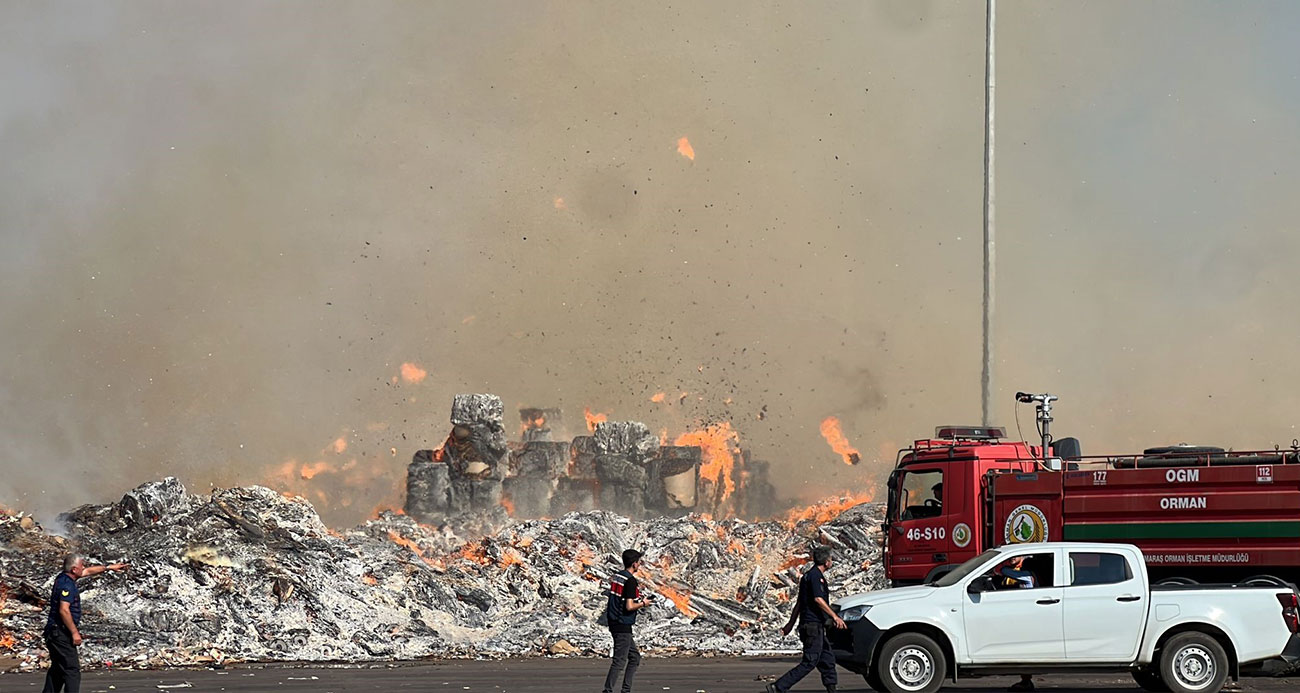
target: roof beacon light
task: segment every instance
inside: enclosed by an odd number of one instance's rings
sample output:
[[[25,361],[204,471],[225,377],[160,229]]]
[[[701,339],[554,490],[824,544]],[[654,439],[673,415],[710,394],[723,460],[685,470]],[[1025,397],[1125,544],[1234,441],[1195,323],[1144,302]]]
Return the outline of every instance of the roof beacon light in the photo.
[[[936,426],[935,436],[937,439],[960,440],[992,440],[1006,437],[1006,430],[1001,427],[952,426]]]

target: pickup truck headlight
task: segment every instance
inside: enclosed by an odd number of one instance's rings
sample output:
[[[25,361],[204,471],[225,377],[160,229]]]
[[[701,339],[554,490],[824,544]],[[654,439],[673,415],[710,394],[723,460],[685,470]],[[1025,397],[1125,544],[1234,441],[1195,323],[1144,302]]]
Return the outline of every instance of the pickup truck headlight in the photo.
[[[840,618],[845,621],[854,621],[862,619],[872,606],[869,605],[862,605],[847,608],[839,613]]]

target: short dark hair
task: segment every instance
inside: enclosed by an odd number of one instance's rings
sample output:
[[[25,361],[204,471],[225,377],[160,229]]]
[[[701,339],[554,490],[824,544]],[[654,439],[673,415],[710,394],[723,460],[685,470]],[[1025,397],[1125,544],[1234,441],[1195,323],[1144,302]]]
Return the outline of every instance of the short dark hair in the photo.
[[[629,568],[638,561],[640,560],[643,555],[642,553],[634,549],[627,549],[622,554],[622,563],[625,568]]]
[[[812,557],[815,564],[819,566],[824,565],[832,557],[832,551],[830,547],[826,546],[816,546],[812,552]]]

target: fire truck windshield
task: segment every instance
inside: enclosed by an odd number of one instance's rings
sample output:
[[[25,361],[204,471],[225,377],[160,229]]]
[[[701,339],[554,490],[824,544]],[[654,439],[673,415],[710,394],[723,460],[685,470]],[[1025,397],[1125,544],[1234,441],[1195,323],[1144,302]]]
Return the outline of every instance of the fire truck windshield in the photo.
[[[895,519],[904,521],[909,520],[937,517],[942,514],[944,472],[940,469],[925,469],[911,470],[904,470],[899,488],[898,515]]]

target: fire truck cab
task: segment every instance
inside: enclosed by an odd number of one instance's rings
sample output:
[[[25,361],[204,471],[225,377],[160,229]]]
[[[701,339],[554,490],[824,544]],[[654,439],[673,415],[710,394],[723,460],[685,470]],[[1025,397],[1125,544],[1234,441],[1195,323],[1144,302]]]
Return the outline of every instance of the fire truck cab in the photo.
[[[979,521],[985,496],[985,483],[993,473],[1032,473],[1036,470],[1035,455],[1023,442],[1002,442],[1006,435],[1001,428],[942,426],[937,428],[934,438],[918,440],[900,453],[896,466],[889,479],[885,533],[887,573],[893,585],[899,586],[929,582],[956,566],[994,546],[985,541],[985,529]]]

